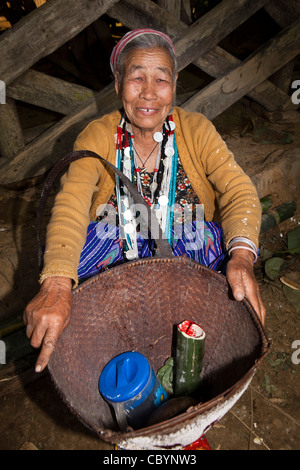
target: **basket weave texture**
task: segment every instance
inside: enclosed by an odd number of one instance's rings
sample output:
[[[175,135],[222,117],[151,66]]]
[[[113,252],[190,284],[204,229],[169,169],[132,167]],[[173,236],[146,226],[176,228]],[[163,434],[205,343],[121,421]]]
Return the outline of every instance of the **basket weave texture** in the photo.
[[[185,257],[152,258],[131,262],[108,270],[83,283],[73,291],[73,305],[70,323],[61,336],[49,364],[49,369],[53,380],[63,399],[81,421],[105,440],[114,443],[124,440],[124,433],[118,432],[109,407],[99,394],[98,381],[103,367],[115,356],[126,351],[137,351],[145,355],[156,372],[172,354],[172,342],[174,326],[187,318],[201,325],[206,334],[203,380],[201,395],[193,413],[184,413],[163,423],[127,433],[131,436],[160,431],[165,432],[178,428],[194,416],[213,408],[239,389],[254,371],[268,350],[268,341],[262,326],[255,312],[247,301],[238,302],[230,298],[230,294],[225,277]]]

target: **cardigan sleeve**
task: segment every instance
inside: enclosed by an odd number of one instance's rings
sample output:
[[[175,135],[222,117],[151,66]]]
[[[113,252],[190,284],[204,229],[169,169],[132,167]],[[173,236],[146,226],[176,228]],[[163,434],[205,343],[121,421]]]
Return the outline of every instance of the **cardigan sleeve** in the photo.
[[[258,248],[261,219],[261,208],[256,189],[251,180],[237,163],[232,153],[212,123],[201,113],[187,111],[177,107],[174,111],[174,117],[176,121],[176,139],[181,160],[192,185],[204,207],[205,218],[210,221],[216,219],[221,222],[227,249],[231,239],[237,236],[243,236],[250,239]]]
[[[61,187],[56,197],[51,216],[46,232],[46,242],[44,256],[44,266],[40,276],[40,284],[48,277],[59,276],[71,278],[75,287],[78,283],[77,272],[82,248],[86,239],[87,227],[90,221],[90,211],[93,194],[98,191],[98,184],[104,170],[102,163],[97,159],[88,157],[72,162],[61,180]],[[98,122],[94,121],[79,135],[74,145],[74,150],[90,150],[102,155],[107,155],[109,146],[107,137],[108,133],[103,131]]]
[[[226,246],[227,248],[231,239],[237,236],[243,236],[249,239],[258,247],[261,221],[261,208],[256,189],[250,178],[237,163],[232,153],[213,125],[211,124],[207,137],[203,153],[204,155],[205,169],[208,179],[213,186],[215,192],[217,204],[219,209]]]

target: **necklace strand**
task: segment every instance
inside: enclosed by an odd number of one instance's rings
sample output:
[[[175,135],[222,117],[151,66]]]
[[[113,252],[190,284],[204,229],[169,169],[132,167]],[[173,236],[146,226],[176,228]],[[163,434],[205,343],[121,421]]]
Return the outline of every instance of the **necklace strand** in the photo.
[[[134,138],[131,128],[127,127],[126,116],[120,123],[116,140],[117,145],[116,162],[120,170],[128,177],[132,180],[134,171],[135,171],[137,180],[136,181],[138,191],[144,197],[140,174],[145,170],[145,165],[159,143],[159,150],[156,159],[156,163],[154,173],[150,187],[151,193],[150,201],[148,203],[154,211],[163,231],[166,235],[168,240],[171,241],[171,231],[172,223],[169,219],[174,215],[170,204],[174,204],[174,200],[176,185],[176,172],[177,162],[176,143],[174,133],[175,126],[171,114],[163,126],[162,132],[158,132],[154,134],[153,138],[157,143],[146,159],[144,163],[138,154],[133,144]],[[128,214],[133,203],[131,196],[121,182],[117,178],[116,183],[116,188],[119,212],[120,216],[120,226],[124,232],[122,236],[127,246],[126,253],[126,259],[134,259],[139,257],[138,250],[136,224],[134,214]],[[143,168],[139,168],[137,161],[137,155],[143,164]]]
[[[157,174],[160,161],[161,153],[161,144],[159,144],[159,150],[157,154],[154,172],[151,185],[150,184],[151,195],[150,206],[153,202],[154,198],[154,194],[156,190],[157,186],[156,179],[157,181]],[[134,165],[136,173],[137,181],[137,187],[141,195],[144,197],[140,173],[141,175],[141,170],[138,165],[136,155],[136,150],[133,145],[134,151],[135,149],[134,158]],[[152,153],[155,150],[153,149]]]
[[[136,149],[136,148],[133,143],[133,148],[142,164],[142,167],[140,168],[145,168],[145,166],[147,162],[155,150],[158,144],[157,142],[156,144],[144,162],[143,161]]]

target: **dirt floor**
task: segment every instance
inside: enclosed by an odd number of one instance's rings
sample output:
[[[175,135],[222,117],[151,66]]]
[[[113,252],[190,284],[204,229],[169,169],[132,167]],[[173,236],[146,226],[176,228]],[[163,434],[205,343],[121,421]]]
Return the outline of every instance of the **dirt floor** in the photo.
[[[300,449],[300,414],[299,399],[300,377],[300,339],[299,304],[292,304],[287,298],[281,280],[267,277],[264,269],[266,258],[277,255],[285,259],[284,269],[295,276],[300,274],[300,254],[287,253],[287,233],[300,224],[300,205],[299,182],[300,149],[299,114],[286,114],[273,121],[261,116],[245,101],[232,108],[215,120],[216,126],[241,165],[252,178],[261,197],[271,193],[275,206],[294,199],[297,203],[297,210],[293,216],[261,236],[261,257],[255,268],[255,272],[267,310],[266,331],[271,343],[271,352],[257,372],[245,393],[224,417],[207,431],[206,436],[213,450],[291,450]],[[14,363],[9,368],[0,367],[0,449],[12,450],[31,448],[50,450],[113,449],[112,445],[102,442],[73,416],[55,393],[48,374],[25,386],[16,386],[15,391],[6,387],[14,375]],[[20,313],[37,290],[36,219],[36,209],[41,188],[41,181],[35,181],[31,186],[25,185],[13,188],[0,188],[0,321]],[[16,364],[29,364],[34,360],[35,354]],[[292,349],[298,339],[297,349]]]

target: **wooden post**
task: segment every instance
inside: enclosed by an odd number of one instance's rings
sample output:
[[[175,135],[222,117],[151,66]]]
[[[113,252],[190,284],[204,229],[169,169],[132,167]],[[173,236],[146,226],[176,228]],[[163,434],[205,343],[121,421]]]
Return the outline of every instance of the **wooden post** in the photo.
[[[0,104],[0,154],[2,158],[6,160],[10,160],[18,154],[24,147],[24,141],[23,134],[14,100],[7,97],[6,100],[6,104]]]

